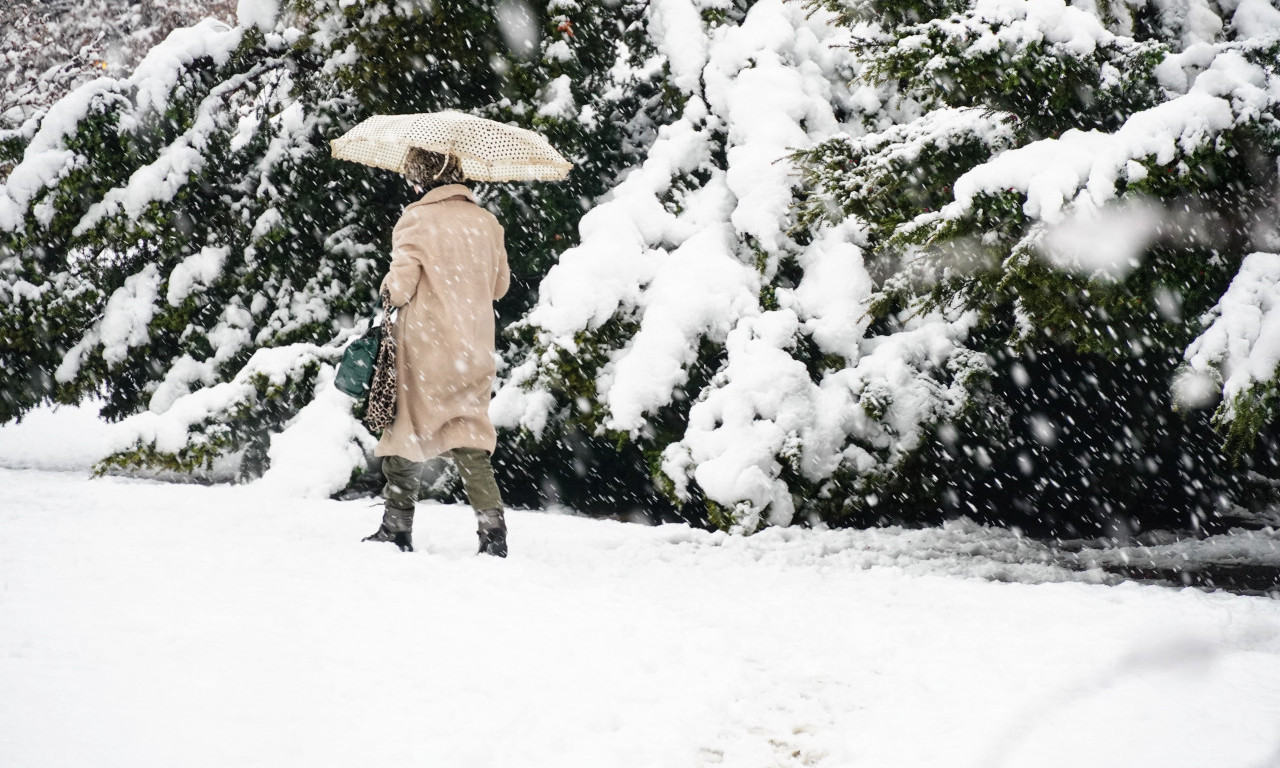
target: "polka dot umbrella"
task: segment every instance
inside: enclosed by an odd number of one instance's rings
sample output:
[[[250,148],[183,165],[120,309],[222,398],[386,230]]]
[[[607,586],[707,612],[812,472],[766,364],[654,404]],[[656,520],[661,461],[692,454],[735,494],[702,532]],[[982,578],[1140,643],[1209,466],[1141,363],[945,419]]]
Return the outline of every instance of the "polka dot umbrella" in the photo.
[[[379,115],[368,118],[339,138],[330,142],[333,157],[402,173],[409,150],[414,147],[443,154],[450,153],[458,157],[464,176],[470,180],[496,182],[511,181],[564,180],[572,166],[545,138],[533,131],[455,111],[398,115]]]

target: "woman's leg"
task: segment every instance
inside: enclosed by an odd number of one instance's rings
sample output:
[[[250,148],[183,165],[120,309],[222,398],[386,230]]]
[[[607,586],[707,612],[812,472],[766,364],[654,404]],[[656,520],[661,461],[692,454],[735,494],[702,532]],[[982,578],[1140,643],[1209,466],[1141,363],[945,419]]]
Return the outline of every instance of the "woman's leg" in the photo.
[[[398,456],[383,457],[382,470],[386,483],[383,490],[385,502],[382,524],[377,532],[365,540],[394,541],[403,551],[412,551],[411,534],[415,509],[423,464]]]
[[[476,514],[481,553],[505,557],[507,553],[506,532],[503,505],[488,452],[472,448],[459,448],[451,451],[450,455],[458,468],[468,500]]]

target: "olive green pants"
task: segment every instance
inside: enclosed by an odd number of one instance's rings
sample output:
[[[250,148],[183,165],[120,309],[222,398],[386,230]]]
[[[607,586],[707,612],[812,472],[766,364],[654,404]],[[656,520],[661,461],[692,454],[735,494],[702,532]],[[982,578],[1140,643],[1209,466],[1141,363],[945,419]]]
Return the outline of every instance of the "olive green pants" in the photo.
[[[502,500],[496,482],[489,454],[485,450],[470,448],[457,448],[446,454],[457,466],[468,501],[475,511],[480,531],[505,527]],[[386,483],[383,490],[385,501],[383,525],[392,531],[411,531],[424,463],[411,461],[399,456],[383,457],[382,470]]]

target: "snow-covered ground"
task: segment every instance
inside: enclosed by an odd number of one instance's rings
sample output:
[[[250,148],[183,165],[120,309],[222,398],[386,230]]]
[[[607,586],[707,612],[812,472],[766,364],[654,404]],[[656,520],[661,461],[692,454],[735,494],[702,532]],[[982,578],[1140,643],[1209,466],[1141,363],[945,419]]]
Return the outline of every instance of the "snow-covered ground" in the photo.
[[[463,507],[421,504],[415,554],[358,541],[376,526],[380,512],[367,501],[289,500],[254,486],[195,486],[87,476],[63,441],[79,434],[88,446],[97,428],[65,412],[0,429],[0,464],[45,467],[0,470],[0,766],[406,766],[547,767],[810,766],[1033,768],[1273,768],[1280,765],[1280,600],[1135,585],[1079,583],[1106,577],[1035,562],[1039,545],[963,522],[932,531],[768,531],[746,539],[669,526],[655,528],[531,511],[510,512],[512,555],[506,561],[475,556],[472,515]]]

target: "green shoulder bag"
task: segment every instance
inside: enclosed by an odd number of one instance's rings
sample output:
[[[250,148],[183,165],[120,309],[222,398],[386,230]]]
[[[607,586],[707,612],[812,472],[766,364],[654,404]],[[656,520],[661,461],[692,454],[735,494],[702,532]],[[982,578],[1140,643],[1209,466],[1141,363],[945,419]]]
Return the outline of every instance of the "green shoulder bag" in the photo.
[[[378,354],[384,335],[390,337],[390,309],[384,296],[383,303],[383,323],[372,322],[368,331],[360,338],[350,343],[344,352],[334,379],[334,386],[344,393],[358,399],[363,399],[369,392],[375,372]]]

